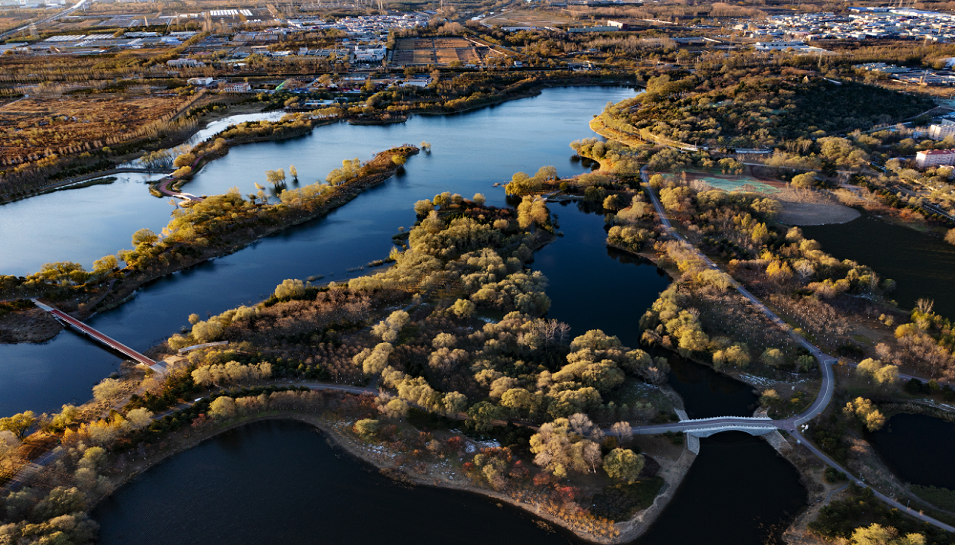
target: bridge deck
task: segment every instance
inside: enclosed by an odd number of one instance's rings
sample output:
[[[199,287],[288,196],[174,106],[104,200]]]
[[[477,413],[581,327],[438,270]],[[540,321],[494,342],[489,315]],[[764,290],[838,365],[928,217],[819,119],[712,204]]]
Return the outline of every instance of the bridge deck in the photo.
[[[50,313],[54,318],[68,326],[90,337],[100,343],[116,351],[121,353],[137,362],[150,368],[159,373],[165,373],[166,369],[164,365],[153,360],[125,345],[111,338],[80,321],[57,309],[39,302],[34,299],[34,303],[40,308]]]

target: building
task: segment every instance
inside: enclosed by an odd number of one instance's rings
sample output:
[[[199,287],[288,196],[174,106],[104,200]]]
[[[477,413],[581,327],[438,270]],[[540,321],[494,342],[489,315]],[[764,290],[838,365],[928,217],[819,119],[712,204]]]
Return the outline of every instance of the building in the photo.
[[[238,83],[229,83],[223,84],[220,88],[221,91],[227,93],[246,93],[251,92],[251,87],[249,83],[243,82]]]
[[[919,168],[923,168],[938,165],[951,165],[955,164],[955,149],[949,149],[947,150],[935,150],[921,151],[917,153],[916,163]]]
[[[928,133],[928,137],[937,141],[943,140],[948,136],[955,135],[955,124],[944,124],[942,125],[934,124],[930,126]]]
[[[193,78],[187,79],[187,84],[195,86],[206,86],[210,85],[214,82],[214,78],[210,77],[197,77]]]
[[[192,59],[184,58],[186,59],[174,59],[167,61],[167,65],[173,67],[204,67],[205,65],[203,62]]]

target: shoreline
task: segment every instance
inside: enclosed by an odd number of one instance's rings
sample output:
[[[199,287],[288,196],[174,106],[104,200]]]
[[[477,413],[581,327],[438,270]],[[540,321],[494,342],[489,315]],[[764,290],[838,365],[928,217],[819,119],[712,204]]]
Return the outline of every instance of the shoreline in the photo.
[[[83,320],[98,312],[111,310],[120,306],[133,297],[144,286],[173,274],[234,253],[245,248],[259,240],[322,217],[353,200],[365,190],[382,184],[393,177],[402,166],[390,164],[386,172],[378,172],[350,181],[342,192],[317,209],[277,225],[266,226],[261,232],[216,249],[207,254],[188,262],[169,267],[151,274],[147,273],[139,278],[128,278],[129,282],[117,289],[111,281],[104,292],[96,294],[93,299],[95,303],[69,313],[78,319]],[[35,337],[30,340],[17,340],[6,342],[0,340],[0,344],[41,343],[46,342],[56,337],[60,330],[47,337]],[[391,156],[388,152],[398,148],[381,151],[376,157]],[[418,149],[414,148],[415,152],[409,155],[417,155]]]
[[[203,443],[224,433],[252,423],[276,420],[289,420],[301,422],[310,426],[322,433],[333,448],[341,449],[359,462],[373,467],[388,478],[398,482],[464,492],[506,503],[590,542],[605,545],[615,545],[632,541],[642,535],[650,528],[672,499],[696,457],[685,445],[679,458],[675,461],[665,460],[658,475],[663,477],[665,484],[651,506],[636,513],[631,519],[613,524],[620,534],[610,538],[596,535],[574,527],[536,505],[526,503],[505,494],[473,484],[468,477],[455,468],[438,471],[435,463],[429,461],[427,476],[414,474],[404,470],[401,466],[388,466],[383,455],[373,456],[355,440],[339,432],[336,427],[337,422],[330,422],[320,414],[289,412],[249,416],[215,429],[201,431],[195,437],[183,444],[158,454],[138,464],[131,464],[130,469],[122,474],[111,492],[97,498],[89,507],[90,513],[100,503],[121,488],[130,484],[145,472],[172,457],[197,447]]]

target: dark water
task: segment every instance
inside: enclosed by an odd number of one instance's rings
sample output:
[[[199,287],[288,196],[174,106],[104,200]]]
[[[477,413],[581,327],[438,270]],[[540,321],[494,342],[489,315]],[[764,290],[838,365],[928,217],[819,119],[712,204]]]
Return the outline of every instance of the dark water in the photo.
[[[147,471],[135,484],[124,487],[95,510],[92,516],[101,523],[101,545],[275,544],[350,544],[371,543],[461,544],[516,543],[553,544],[582,543],[563,533],[548,532],[533,523],[531,517],[510,506],[497,507],[492,500],[460,492],[423,487],[411,490],[377,473],[374,469],[331,447],[312,427],[300,422],[277,421],[254,423],[220,435]]]
[[[533,517],[507,505],[499,507],[486,498],[447,490],[419,487],[408,489],[383,476],[361,462],[330,447],[311,427],[295,421],[258,422],[223,434],[153,468],[100,505],[92,515],[102,525],[100,542],[104,545],[135,543],[142,545],[229,543],[238,545],[268,543],[362,543],[383,542],[427,544],[462,543],[539,544],[584,543],[566,532],[546,532],[533,522]],[[717,542],[738,545],[761,545],[773,526],[784,526],[803,505],[804,493],[794,468],[761,440],[735,431],[703,440],[700,455],[671,504],[646,535],[636,542],[642,545],[686,545]]]
[[[620,338],[624,345],[635,348],[640,346],[639,320],[670,282],[667,274],[645,259],[607,247],[603,215],[585,212],[583,203],[549,204],[564,235],[535,254],[534,268],[545,274],[549,280],[548,294],[553,303],[547,316],[571,324],[573,337],[597,328]],[[670,384],[683,398],[688,415],[692,418],[719,416],[751,416],[758,399],[751,386],[716,372],[710,368],[682,358],[673,352],[659,351],[652,355],[665,357],[671,362]]]
[[[871,216],[864,216],[845,224],[802,228],[804,235],[820,242],[826,252],[839,259],[850,259],[869,266],[883,278],[891,278],[897,282],[896,292],[892,295],[903,308],[913,308],[920,297],[935,300],[935,311],[943,316],[955,317],[955,291],[952,287],[955,280],[955,246],[947,244],[944,240],[926,235],[905,227],[894,225]]]
[[[690,418],[702,418],[720,416],[751,416],[758,405],[758,398],[752,386],[717,372],[710,367],[682,358],[671,352],[660,351],[660,353],[653,352],[653,356],[662,355],[668,359],[671,366],[670,385],[684,400],[685,410]]]
[[[955,490],[955,467],[952,463],[952,454],[955,450],[955,424],[938,418],[915,414],[899,414],[892,417],[884,428],[868,436],[869,441],[892,472],[904,482],[926,486],[934,486]]]
[[[185,190],[194,193],[220,193],[237,184],[247,192],[266,170],[296,164],[303,182],[324,175],[346,157],[367,157],[371,152],[407,142],[430,141],[434,152],[410,158],[404,173],[369,191],[329,215],[258,242],[238,252],[164,278],[140,290],[129,303],[88,320],[91,326],[137,350],[147,349],[188,324],[187,316],[194,312],[203,316],[266,298],[283,279],[325,274],[325,281],[346,279],[346,270],[386,256],[399,226],[408,227],[414,223],[413,203],[443,191],[457,192],[468,197],[482,191],[491,204],[504,205],[504,189],[492,187],[518,170],[533,171],[543,165],[555,165],[562,176],[582,172],[586,167],[570,161],[570,141],[592,135],[586,123],[609,101],[615,102],[634,95],[632,89],[592,88],[547,89],[539,96],[461,115],[446,117],[415,117],[405,125],[382,127],[336,125],[316,129],[311,135],[289,141],[241,146],[207,167]],[[61,404],[89,400],[91,386],[117,369],[121,360],[67,331],[44,345],[0,345],[0,416],[30,409],[39,412],[57,410]],[[46,239],[34,236],[30,247],[39,262],[57,259],[55,248],[47,245]],[[99,248],[75,259],[87,264],[103,255]],[[51,217],[54,230],[80,229]],[[128,243],[132,231],[121,227],[119,248]],[[154,205],[168,214],[170,205],[156,198]],[[90,188],[68,192],[81,196]]]
[[[362,543],[384,540],[401,543],[583,543],[564,532],[547,533],[534,524],[531,516],[506,506],[499,508],[485,498],[424,487],[406,490],[347,456],[339,456],[309,427],[295,422],[257,423],[215,438],[145,473],[139,481],[121,490],[92,514],[102,525],[102,544],[128,543],[311,543],[320,535],[322,543]],[[675,545],[711,542],[716,535],[723,544],[762,545],[773,530],[783,527],[804,504],[805,494],[795,469],[762,440],[742,433],[726,433],[702,440],[701,453],[667,510],[638,543]],[[550,278],[551,316],[571,324],[575,336],[595,327],[620,336],[625,345],[638,346],[637,325],[640,316],[670,281],[652,263],[606,249],[602,216],[584,212],[575,204],[553,207],[565,235],[536,254],[534,266]],[[693,416],[752,413],[750,388],[692,362],[676,360],[671,382],[682,393]]]
[[[725,432],[701,440],[701,451],[670,504],[644,536],[636,542],[642,545],[750,544],[763,545],[769,536],[785,529],[799,511],[805,506],[806,494],[795,467],[779,455],[763,440],[741,432]]]

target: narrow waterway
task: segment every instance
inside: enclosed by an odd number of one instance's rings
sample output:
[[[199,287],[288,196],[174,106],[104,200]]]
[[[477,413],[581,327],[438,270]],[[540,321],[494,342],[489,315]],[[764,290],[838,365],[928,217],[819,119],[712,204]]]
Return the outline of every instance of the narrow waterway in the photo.
[[[117,309],[94,316],[88,324],[135,349],[145,350],[186,326],[189,313],[205,315],[265,299],[283,279],[326,275],[323,281],[340,280],[365,271],[345,272],[386,256],[391,248],[391,234],[414,223],[413,203],[447,190],[469,197],[481,191],[491,204],[505,205],[504,191],[492,185],[510,178],[514,171],[534,171],[542,165],[555,165],[562,177],[585,171],[585,166],[571,161],[570,141],[592,136],[587,123],[608,101],[617,102],[634,94],[631,89],[611,87],[545,89],[540,96],[449,117],[414,117],[403,125],[380,127],[338,125],[319,127],[307,136],[281,142],[240,146],[207,167],[185,190],[194,193],[220,193],[237,184],[249,191],[263,179],[265,169],[298,165],[303,183],[324,175],[346,158],[362,156],[405,142],[418,143],[423,139],[432,143],[435,151],[410,158],[404,172],[326,216],[262,240],[238,252],[158,280],[140,290],[133,299]],[[38,412],[57,411],[62,403],[87,401],[92,386],[117,369],[121,359],[104,351],[71,332],[64,332],[46,344],[0,345],[0,416],[31,409]],[[113,228],[106,221],[96,225],[95,210],[86,223],[62,223],[50,216],[48,228],[87,237],[80,225],[113,231],[116,249],[128,247],[133,229]],[[23,249],[38,262],[61,260],[49,240],[23,229]],[[87,266],[103,255],[101,248],[73,258]],[[30,225],[36,218],[18,214],[11,222]],[[168,216],[170,208],[164,199],[149,198]],[[79,198],[87,192],[106,185],[68,191]],[[127,203],[113,199],[112,205],[121,210]]]
[[[646,259],[607,247],[603,215],[590,209],[585,202],[549,204],[557,219],[563,236],[536,253],[533,267],[545,274],[549,280],[548,294],[553,303],[547,316],[571,324],[573,336],[581,335],[592,328],[619,337],[624,345],[635,348],[640,346],[639,319],[671,282],[668,275]],[[652,351],[652,355],[666,357],[671,365],[670,384],[683,398],[688,415],[692,418],[720,416],[751,416],[758,400],[751,386],[716,372],[711,368],[683,358],[672,351]]]
[[[955,423],[926,415],[902,413],[891,417],[883,429],[868,435],[869,442],[892,472],[903,482],[926,486],[933,486],[955,490],[955,467],[952,463],[952,454],[955,450]]]
[[[883,278],[891,278],[898,284],[893,296],[902,308],[912,309],[920,297],[935,300],[935,311],[943,316],[955,318],[955,291],[951,288],[955,280],[955,246],[949,245],[941,239],[923,234],[908,228],[892,224],[871,215],[865,215],[846,224],[802,227],[804,235],[820,242],[824,251],[839,259],[850,259],[869,266]]]

